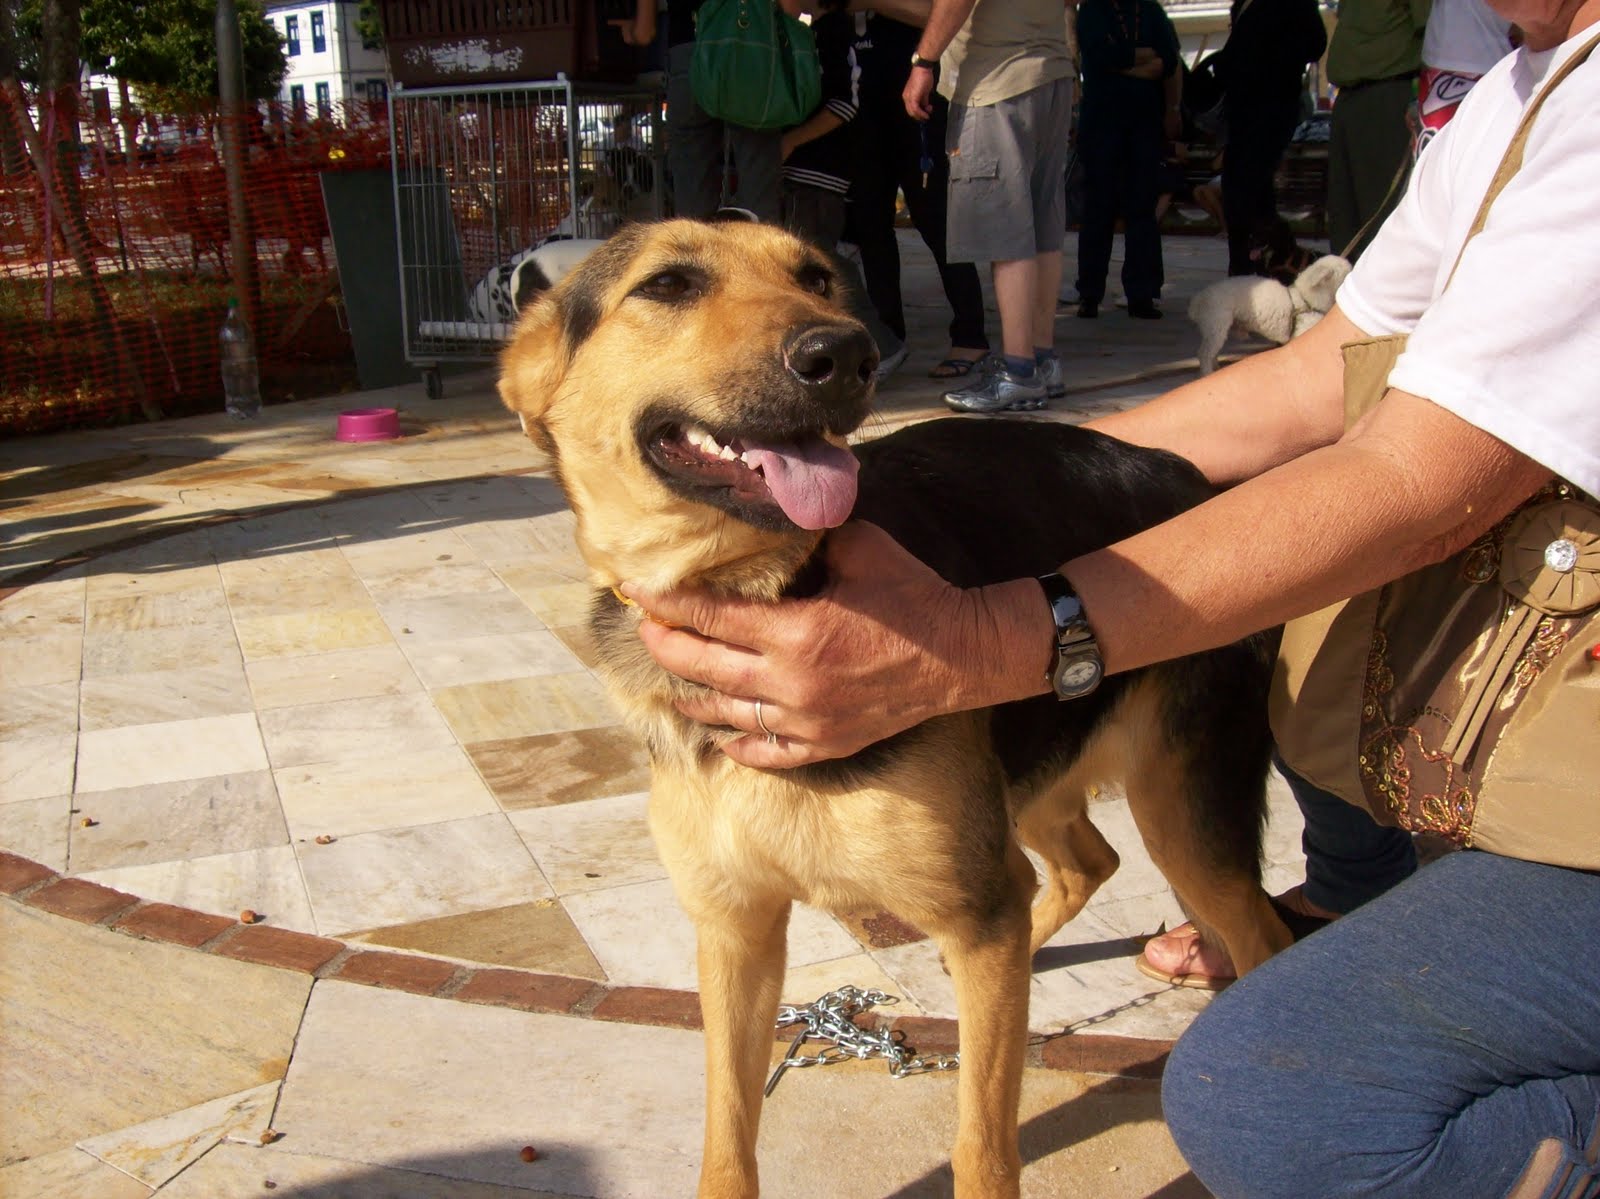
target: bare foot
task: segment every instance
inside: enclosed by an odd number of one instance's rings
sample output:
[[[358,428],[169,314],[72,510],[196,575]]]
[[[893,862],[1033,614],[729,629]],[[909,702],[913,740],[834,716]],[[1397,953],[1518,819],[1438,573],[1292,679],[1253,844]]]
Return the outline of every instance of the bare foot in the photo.
[[[1181,986],[1202,989],[1222,989],[1238,975],[1224,946],[1206,941],[1194,925],[1187,922],[1148,940],[1136,965],[1144,974]],[[1328,920],[1337,918],[1337,914],[1313,904],[1304,897],[1302,885],[1297,885],[1276,898],[1275,902],[1302,915]]]
[[[1174,984],[1202,989],[1221,989],[1238,976],[1224,946],[1205,941],[1196,927],[1187,922],[1148,940],[1136,965],[1142,972]]]

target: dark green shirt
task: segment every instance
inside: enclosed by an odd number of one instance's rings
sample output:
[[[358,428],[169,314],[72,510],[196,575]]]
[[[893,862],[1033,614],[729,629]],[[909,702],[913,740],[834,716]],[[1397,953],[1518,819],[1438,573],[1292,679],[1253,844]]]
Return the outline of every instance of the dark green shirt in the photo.
[[[1420,68],[1422,43],[1431,0],[1340,0],[1337,21],[1327,57],[1327,71],[1330,82],[1342,87],[1416,73]]]

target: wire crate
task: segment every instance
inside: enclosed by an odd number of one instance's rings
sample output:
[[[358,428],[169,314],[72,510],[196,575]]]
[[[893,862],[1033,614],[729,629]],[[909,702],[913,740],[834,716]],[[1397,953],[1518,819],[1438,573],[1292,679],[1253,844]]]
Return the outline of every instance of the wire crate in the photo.
[[[584,84],[561,80],[466,87],[394,88],[389,97],[401,297],[407,362],[421,368],[431,398],[441,394],[439,363],[490,358],[509,337],[516,319],[509,289],[514,266],[540,245],[561,238],[604,238],[626,221],[661,217],[664,186],[662,95],[658,89]]]

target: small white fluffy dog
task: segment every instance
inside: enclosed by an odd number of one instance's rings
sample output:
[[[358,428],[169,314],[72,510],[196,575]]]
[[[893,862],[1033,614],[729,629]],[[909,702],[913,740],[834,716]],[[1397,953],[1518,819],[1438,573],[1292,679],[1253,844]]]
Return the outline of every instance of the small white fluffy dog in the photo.
[[[1270,278],[1250,276],[1231,277],[1204,287],[1191,301],[1187,312],[1201,332],[1198,354],[1201,375],[1210,374],[1216,369],[1218,356],[1232,331],[1259,335],[1279,345],[1304,332],[1332,307],[1337,289],[1351,270],[1351,263],[1336,255],[1326,255],[1310,263],[1288,287]]]

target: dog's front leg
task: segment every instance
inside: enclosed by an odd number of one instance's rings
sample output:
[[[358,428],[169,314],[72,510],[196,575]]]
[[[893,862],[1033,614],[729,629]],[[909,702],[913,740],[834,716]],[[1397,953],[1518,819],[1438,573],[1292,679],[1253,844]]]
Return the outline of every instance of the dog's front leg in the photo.
[[[1003,897],[995,907],[959,922],[938,938],[956,990],[961,1060],[959,1075],[959,1131],[951,1158],[957,1199],[1015,1199],[1019,1195],[1021,1164],[1018,1142],[1018,1114],[1027,1038],[1030,967],[1030,901],[1036,886],[1034,869],[1017,843],[1009,844]]]
[[[752,1199],[759,1191],[755,1146],[765,1078],[775,1040],[775,1025],[786,955],[786,934],[790,904],[786,901],[741,908],[737,914],[696,914],[699,979],[706,1048],[706,1124],[699,1194],[702,1199]]]

